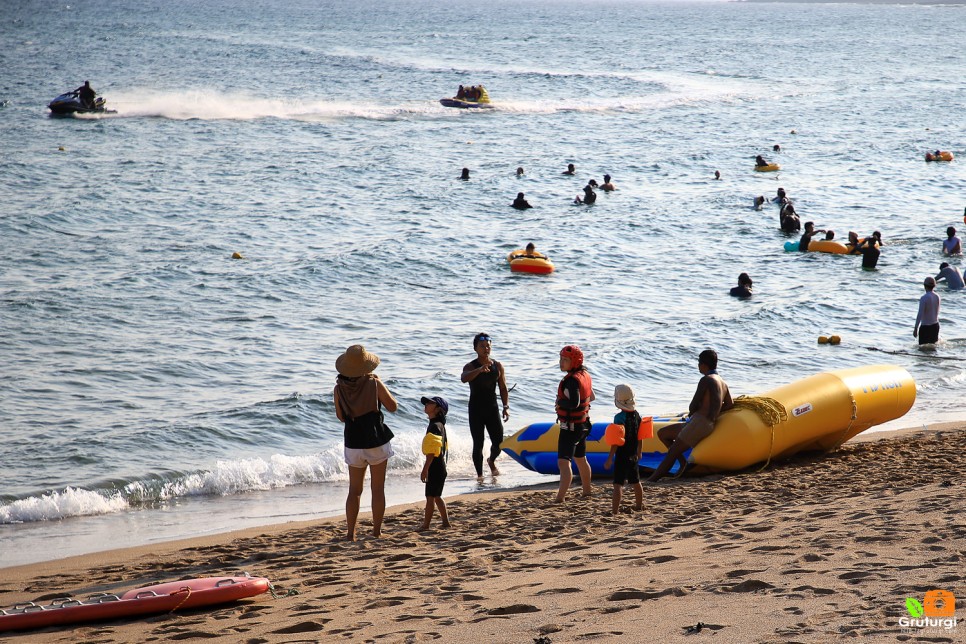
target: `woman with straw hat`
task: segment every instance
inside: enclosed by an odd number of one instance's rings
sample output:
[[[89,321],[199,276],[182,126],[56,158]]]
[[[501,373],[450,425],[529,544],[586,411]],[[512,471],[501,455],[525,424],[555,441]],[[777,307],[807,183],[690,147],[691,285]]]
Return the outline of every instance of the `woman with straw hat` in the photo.
[[[383,421],[382,406],[391,413],[397,410],[397,401],[373,371],[380,363],[378,356],[365,350],[362,345],[352,345],[335,361],[338,375],[334,393],[336,415],[344,424],[345,458],[349,473],[349,488],[346,502],[347,540],[354,541],[356,525],[367,466],[371,471],[373,536],[379,537],[386,504],[384,488],[388,459],[394,454],[390,444],[393,434]]]

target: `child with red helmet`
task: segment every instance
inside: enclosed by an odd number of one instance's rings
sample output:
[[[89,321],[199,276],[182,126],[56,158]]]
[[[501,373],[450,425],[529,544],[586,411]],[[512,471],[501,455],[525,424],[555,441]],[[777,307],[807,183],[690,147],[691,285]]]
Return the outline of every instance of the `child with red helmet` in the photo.
[[[567,345],[560,352],[560,369],[567,373],[558,385],[556,404],[556,410],[559,426],[558,451],[558,464],[560,472],[560,482],[555,502],[562,502],[572,482],[571,460],[576,463],[582,486],[583,496],[591,496],[591,470],[586,458],[586,439],[590,432],[591,426],[589,415],[590,404],[595,398],[590,374],[583,365],[584,355],[577,345]]]

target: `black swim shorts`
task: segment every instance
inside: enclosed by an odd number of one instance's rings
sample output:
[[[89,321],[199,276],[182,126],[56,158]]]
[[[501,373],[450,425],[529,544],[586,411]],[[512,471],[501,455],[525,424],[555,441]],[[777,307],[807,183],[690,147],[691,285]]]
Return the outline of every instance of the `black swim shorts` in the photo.
[[[425,497],[441,497],[443,492],[445,481],[447,477],[447,470],[443,467],[434,467],[435,461],[430,467],[425,486]]]
[[[919,327],[918,340],[919,345],[928,344],[935,344],[938,340],[940,327],[939,323],[931,325],[922,325]]]
[[[636,461],[618,455],[615,459],[614,466],[613,482],[615,485],[636,484],[640,482],[639,466]]]
[[[565,429],[561,427],[558,440],[558,459],[569,460],[575,458],[581,458],[586,456],[586,439],[590,432],[592,424],[589,419],[581,423],[572,423],[572,429]]]

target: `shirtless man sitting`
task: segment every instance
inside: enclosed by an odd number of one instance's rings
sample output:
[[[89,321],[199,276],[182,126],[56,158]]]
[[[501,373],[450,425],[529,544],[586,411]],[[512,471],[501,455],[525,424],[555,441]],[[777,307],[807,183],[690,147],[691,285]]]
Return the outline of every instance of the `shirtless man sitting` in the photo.
[[[687,464],[683,456],[684,452],[694,447],[713,432],[715,423],[722,412],[731,409],[734,405],[728,386],[716,372],[718,358],[715,350],[707,349],[699,354],[698,367],[702,375],[689,407],[689,416],[684,422],[664,427],[658,431],[658,436],[668,449],[667,454],[653,474],[646,481],[654,482],[667,475],[676,459],[682,472]]]

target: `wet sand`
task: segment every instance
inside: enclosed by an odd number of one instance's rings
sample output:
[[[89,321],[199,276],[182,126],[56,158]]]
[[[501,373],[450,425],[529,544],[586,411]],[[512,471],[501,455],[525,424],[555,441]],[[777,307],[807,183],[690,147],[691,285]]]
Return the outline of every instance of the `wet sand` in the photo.
[[[610,517],[610,481],[596,480],[592,498],[579,498],[579,483],[563,505],[552,504],[557,482],[525,490],[454,497],[447,502],[453,527],[416,533],[422,518],[422,503],[390,509],[380,540],[366,535],[371,526],[364,514],[358,543],[343,542],[344,519],[282,525],[0,570],[0,605],[67,594],[79,597],[190,577],[234,575],[242,571],[271,579],[277,592],[220,607],[123,621],[47,629],[12,636],[22,642],[140,642],[182,640],[259,643],[333,641],[412,642],[432,641],[514,642],[639,641],[793,642],[858,641],[962,641],[966,628],[903,632],[897,621],[906,614],[905,599],[936,589],[966,593],[966,521],[963,486],[966,475],[966,423],[933,430],[866,435],[829,454],[803,457],[758,471],[675,480],[645,488],[645,510],[632,512],[627,493],[622,514]]]

